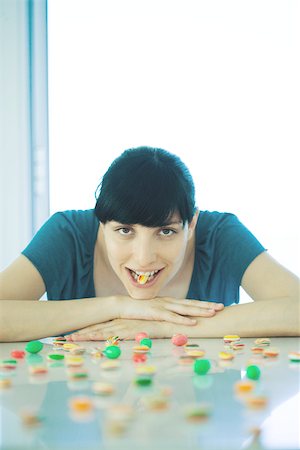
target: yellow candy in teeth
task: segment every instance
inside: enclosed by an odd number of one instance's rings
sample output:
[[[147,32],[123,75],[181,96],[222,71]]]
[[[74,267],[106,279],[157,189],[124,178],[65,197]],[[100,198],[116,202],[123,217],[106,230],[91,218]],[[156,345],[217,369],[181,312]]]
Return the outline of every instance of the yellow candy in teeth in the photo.
[[[159,271],[159,270],[152,271],[147,272],[143,272],[135,271],[131,270],[131,273],[136,282],[137,282],[142,285],[146,284],[148,281],[152,280]]]
[[[148,280],[149,276],[147,275],[139,275],[137,280],[139,284],[143,284],[142,285],[146,283]]]

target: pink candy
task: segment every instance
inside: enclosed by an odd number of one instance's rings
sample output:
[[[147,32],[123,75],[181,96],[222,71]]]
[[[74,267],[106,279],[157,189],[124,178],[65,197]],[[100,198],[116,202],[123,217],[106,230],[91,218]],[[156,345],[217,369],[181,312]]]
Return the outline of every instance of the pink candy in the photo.
[[[187,336],[182,334],[175,334],[174,336],[173,334],[172,340],[171,338],[173,344],[177,346],[182,346],[186,344],[188,340]]]
[[[136,334],[135,339],[136,342],[140,343],[141,340],[145,338],[148,338],[149,337],[148,333],[144,332],[140,332]]]

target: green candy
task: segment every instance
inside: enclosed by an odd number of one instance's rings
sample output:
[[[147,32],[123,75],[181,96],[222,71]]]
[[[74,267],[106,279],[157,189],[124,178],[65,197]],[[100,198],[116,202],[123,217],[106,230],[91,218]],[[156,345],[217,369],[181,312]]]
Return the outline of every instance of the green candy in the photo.
[[[25,347],[25,350],[30,353],[37,353],[41,351],[43,347],[43,343],[39,341],[31,341],[27,343]]]
[[[152,384],[152,377],[138,377],[135,379],[135,383],[139,386],[148,386]]]
[[[64,355],[62,354],[48,354],[48,358],[54,360],[62,360],[64,359]]]
[[[144,345],[150,348],[152,347],[152,340],[148,338],[143,338],[142,340],[141,338],[140,345]]]
[[[121,351],[119,347],[114,345],[110,346],[107,346],[105,350],[102,352],[106,355],[105,356],[111,359],[115,359],[119,357],[121,353]]]
[[[246,370],[246,374],[248,378],[254,380],[258,380],[260,377],[261,372],[258,366],[254,365],[249,365]]]
[[[211,364],[209,360],[207,359],[196,359],[194,363],[194,372],[199,375],[205,375],[210,370]]]

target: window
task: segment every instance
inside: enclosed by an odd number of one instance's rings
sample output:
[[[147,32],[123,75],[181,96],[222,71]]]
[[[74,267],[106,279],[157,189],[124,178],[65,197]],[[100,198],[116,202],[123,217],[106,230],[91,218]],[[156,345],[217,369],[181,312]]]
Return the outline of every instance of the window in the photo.
[[[94,207],[94,193],[101,177],[112,160],[127,148],[140,145],[159,146],[178,154],[190,168],[196,182],[198,206],[202,209],[234,212],[270,251],[272,255],[293,271],[299,272],[299,241],[298,192],[299,113],[300,45],[297,6],[295,2],[271,1],[258,2],[222,1],[207,2],[170,0],[145,2],[140,0],[115,1],[93,0],[48,0],[49,38],[50,204],[51,212],[64,209],[84,209]]]

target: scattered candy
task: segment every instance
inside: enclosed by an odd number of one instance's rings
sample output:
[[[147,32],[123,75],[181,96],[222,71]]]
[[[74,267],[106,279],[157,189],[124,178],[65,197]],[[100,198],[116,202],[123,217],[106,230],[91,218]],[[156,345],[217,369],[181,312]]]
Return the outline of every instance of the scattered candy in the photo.
[[[258,338],[254,341],[257,346],[266,346],[270,345],[270,339],[268,338]]]
[[[191,350],[199,348],[199,346],[200,345],[196,344],[187,343],[184,347],[185,350],[190,350],[191,348]]]
[[[268,349],[265,349],[263,353],[264,358],[265,357],[268,357],[272,358],[277,357],[279,353],[278,349],[272,348]]]
[[[141,332],[137,333],[135,337],[135,341],[138,343],[140,343],[141,340],[145,338],[148,338],[149,337],[148,333],[144,332]]]
[[[150,348],[152,347],[152,340],[148,338],[143,338],[142,340],[141,338],[140,345],[142,346],[146,346]]]
[[[62,354],[55,353],[51,353],[47,355],[47,359],[51,361],[53,360],[57,361],[58,360],[62,360],[66,357]]]
[[[234,350],[243,350],[245,348],[245,344],[237,342],[233,342],[230,344],[230,348],[232,348]]]
[[[249,365],[246,370],[246,374],[249,379],[258,380],[260,378],[261,372],[258,366],[254,365]]]
[[[235,356],[231,353],[222,351],[220,352],[219,353],[219,358],[223,360],[232,360],[234,357]]]
[[[139,385],[137,386],[142,386],[142,387],[151,385],[153,380],[151,376],[147,376],[146,375],[142,376],[139,376],[135,378],[135,384]]]
[[[11,379],[7,378],[0,378],[0,389],[6,389],[11,387],[12,385]]]
[[[211,414],[211,412],[212,408],[210,404],[206,403],[194,403],[196,404],[186,405],[184,409],[184,413],[185,417],[188,421],[197,423],[202,422],[208,418]]]
[[[15,349],[11,351],[11,356],[14,358],[18,359],[22,359],[24,358],[26,353],[22,350]]]
[[[111,359],[115,359],[118,358],[121,354],[121,350],[118,346],[112,345],[111,346],[107,346],[105,350],[102,352],[106,355],[105,356]]]
[[[156,368],[157,367],[148,365],[144,365],[142,366],[138,366],[136,369],[136,373],[139,374],[148,375],[152,375],[156,373]]]
[[[21,419],[23,426],[30,427],[35,427],[41,425],[43,419],[37,412],[27,409],[29,410],[23,410],[20,414]]]
[[[199,375],[203,375],[207,374],[211,367],[211,364],[209,360],[207,359],[196,359],[194,362],[194,372]]]
[[[84,364],[84,360],[82,356],[78,355],[66,355],[65,358],[66,365],[70,367],[79,367],[83,365]]]
[[[253,382],[241,380],[242,381],[237,381],[234,386],[234,389],[237,394],[247,394],[250,392],[252,392],[255,386]]]
[[[105,370],[112,370],[116,369],[120,367],[120,362],[115,360],[107,360],[102,363],[101,363],[100,367]]]
[[[266,407],[268,401],[266,397],[265,396],[253,395],[254,396],[249,396],[245,397],[245,405],[252,409],[262,409]]]
[[[44,366],[33,365],[28,367],[29,373],[32,375],[44,375],[48,373],[48,368]]]
[[[150,351],[150,347],[149,347],[146,345],[138,345],[133,347],[133,351],[136,353],[146,353]]]
[[[193,349],[189,349],[191,350],[186,350],[186,354],[191,357],[196,358],[200,358],[204,356],[205,355],[205,351],[203,350]]]
[[[92,400],[88,397],[84,396],[80,397],[75,397],[70,399],[69,404],[70,407],[73,411],[77,412],[82,413],[90,412],[93,408],[93,404]]]
[[[43,347],[43,343],[39,341],[35,340],[37,341],[31,341],[26,344],[25,349],[27,352],[35,354],[41,351]]]
[[[223,341],[226,345],[227,343],[229,344],[233,342],[239,341],[240,340],[240,336],[236,335],[226,335],[223,337]]]
[[[134,353],[132,358],[135,363],[141,363],[146,362],[147,358],[147,354],[145,353]]]
[[[289,360],[292,362],[300,362],[300,352],[289,352],[288,355]]]
[[[252,347],[251,350],[252,353],[255,354],[263,354],[264,350],[264,348],[263,347],[259,347],[255,346],[257,347]]]
[[[108,396],[114,393],[115,391],[115,389],[113,385],[109,383],[99,382],[95,382],[92,386],[92,390],[95,394],[103,396]]]
[[[178,362],[179,364],[184,365],[190,365],[194,363],[195,359],[195,358],[192,357],[187,355],[183,355],[179,357]]]
[[[182,346],[186,344],[187,344],[188,340],[187,336],[183,334],[174,334],[171,340],[174,345],[178,346]]]

